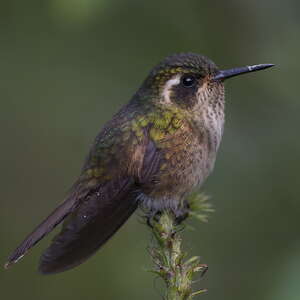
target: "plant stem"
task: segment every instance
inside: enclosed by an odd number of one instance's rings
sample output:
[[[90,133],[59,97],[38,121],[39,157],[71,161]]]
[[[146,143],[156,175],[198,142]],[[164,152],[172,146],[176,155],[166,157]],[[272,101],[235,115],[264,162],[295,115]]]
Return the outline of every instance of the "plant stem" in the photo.
[[[153,272],[161,277],[164,281],[166,285],[165,300],[189,300],[206,291],[204,288],[193,292],[192,285],[196,273],[200,273],[200,276],[203,276],[207,269],[207,265],[201,264],[200,259],[198,256],[191,257],[190,259],[186,259],[187,254],[182,249],[182,239],[179,233],[183,231],[183,226],[175,224],[175,216],[169,212],[164,212],[158,219],[153,221],[152,231],[154,238],[154,244],[150,248],[150,253],[155,266]],[[208,199],[199,194],[193,196],[192,202],[193,212],[191,215],[195,215],[199,218],[200,215],[203,220],[203,211],[205,212],[212,211],[209,204],[203,203]],[[194,204],[196,200],[197,205]]]

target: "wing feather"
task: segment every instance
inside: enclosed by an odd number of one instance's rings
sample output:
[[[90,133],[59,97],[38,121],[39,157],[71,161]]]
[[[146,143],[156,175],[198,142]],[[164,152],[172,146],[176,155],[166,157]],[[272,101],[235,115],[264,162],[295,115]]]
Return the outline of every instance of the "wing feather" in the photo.
[[[133,180],[128,178],[109,183],[90,196],[88,200],[82,203],[66,220],[62,230],[54,239],[49,247],[42,255],[39,268],[40,272],[44,274],[50,274],[64,271],[72,268],[82,263],[92,255],[108,240],[131,215],[137,207],[137,202],[135,201],[134,186]]]

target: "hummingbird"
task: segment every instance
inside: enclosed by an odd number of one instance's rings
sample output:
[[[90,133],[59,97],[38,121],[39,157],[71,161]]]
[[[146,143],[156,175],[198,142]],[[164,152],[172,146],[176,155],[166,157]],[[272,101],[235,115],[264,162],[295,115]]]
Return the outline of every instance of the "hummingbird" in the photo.
[[[154,67],[129,102],[118,111],[104,126],[96,138],[84,163],[79,177],[70,190],[64,202],[60,205],[39,225],[32,231],[10,256],[5,266],[6,269],[21,259],[30,249],[59,224],[63,222],[62,228],[42,255],[39,264],[39,271],[43,274],[52,274],[68,270],[81,264],[96,252],[124,223],[138,207],[145,209],[150,226],[151,219],[165,211],[171,213],[179,223],[187,217],[189,208],[186,198],[195,188],[200,187],[213,169],[223,132],[225,100],[224,93],[224,81],[229,78],[250,72],[262,70],[273,66],[273,64],[261,64],[224,70],[219,70],[215,63],[203,55],[191,53],[181,53],[167,57]]]

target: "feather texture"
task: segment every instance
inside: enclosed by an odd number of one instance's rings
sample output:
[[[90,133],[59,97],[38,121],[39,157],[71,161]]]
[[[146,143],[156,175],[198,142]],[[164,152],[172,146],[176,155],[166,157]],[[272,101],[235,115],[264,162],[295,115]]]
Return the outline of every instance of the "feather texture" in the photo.
[[[23,257],[27,252],[31,248],[38,242],[57,225],[71,212],[75,205],[75,198],[69,198],[55,209],[52,214],[47,217],[39,226],[37,226],[35,230],[27,236],[24,240],[15,250],[10,256],[7,263],[5,264],[5,268],[9,267]]]
[[[186,206],[185,199],[187,194],[204,181],[212,170],[223,130],[224,116],[224,88],[222,82],[211,79],[218,73],[217,67],[209,60],[203,56],[189,53],[176,55],[167,58],[152,71],[130,102],[126,105],[104,126],[91,148],[79,177],[66,201],[61,205],[26,238],[9,258],[6,267],[16,262],[33,246],[56,226],[65,219],[61,232],[57,235],[42,256],[40,264],[40,271],[45,274],[60,272],[79,265],[93,254],[112,236],[134,211],[140,200],[145,208],[154,214],[163,210],[170,210],[179,216]],[[191,76],[195,81],[192,90],[181,84],[183,74]]]
[[[137,202],[135,201],[134,184],[131,179],[122,179],[117,182],[110,182],[92,195],[90,195],[88,200],[84,202],[66,219],[62,230],[54,239],[49,247],[42,255],[39,269],[41,273],[46,274],[61,272],[74,267],[82,263],[98,250],[119,228],[130,216],[137,207]]]

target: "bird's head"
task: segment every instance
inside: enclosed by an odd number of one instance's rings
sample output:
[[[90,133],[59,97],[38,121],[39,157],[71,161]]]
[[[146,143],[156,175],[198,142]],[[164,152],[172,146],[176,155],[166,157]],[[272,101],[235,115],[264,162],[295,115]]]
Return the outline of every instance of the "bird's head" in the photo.
[[[226,70],[220,71],[216,65],[211,60],[204,56],[192,53],[183,53],[172,55],[167,57],[152,70],[139,91],[140,96],[157,101],[162,104],[169,105],[175,105],[183,109],[193,110],[198,108],[203,105],[223,105],[224,99],[224,80],[230,77],[245,73],[264,69],[273,66],[269,64],[251,66]]]

